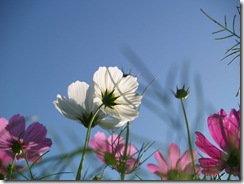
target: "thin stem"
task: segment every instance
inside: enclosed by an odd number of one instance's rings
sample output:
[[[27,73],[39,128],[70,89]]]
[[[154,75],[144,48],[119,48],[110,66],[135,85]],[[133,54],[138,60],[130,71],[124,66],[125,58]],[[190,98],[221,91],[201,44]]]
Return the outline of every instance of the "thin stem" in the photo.
[[[130,126],[130,122],[127,122],[127,127],[126,127],[127,129],[126,134],[125,147],[124,151],[123,160],[124,161],[123,164],[123,170],[121,174],[121,180],[124,180],[125,178],[126,168],[127,164],[126,166],[127,160],[127,152],[129,140]]]
[[[224,26],[220,23],[211,17],[205,12],[201,9],[200,9],[208,18],[221,27],[225,30],[232,34],[238,38],[240,39],[240,36],[238,35],[234,32],[228,29],[226,25]]]
[[[88,126],[86,134],[85,142],[83,147],[83,151],[81,159],[77,173],[76,178],[76,180],[80,180],[82,174],[82,170],[83,168],[84,162],[86,151],[88,144],[90,136],[91,128],[93,122],[98,112],[103,105],[102,103],[97,109],[91,119]]]
[[[196,170],[194,159],[192,145],[191,141],[190,132],[188,121],[185,108],[184,106],[183,99],[179,99],[181,100],[181,103],[185,119],[187,131],[188,141],[190,152],[191,158],[192,160],[192,164],[194,172],[194,178],[196,175],[197,177]]]
[[[31,168],[28,161],[27,156],[24,152],[24,157],[27,165],[30,176],[30,179],[33,180],[34,180],[33,174],[32,173]]]
[[[231,180],[232,170],[232,168],[230,168],[228,179],[227,178],[228,181]]]
[[[11,176],[14,169],[15,159],[16,161],[17,154],[14,154],[14,157],[10,167],[9,178],[10,180],[11,178]]]

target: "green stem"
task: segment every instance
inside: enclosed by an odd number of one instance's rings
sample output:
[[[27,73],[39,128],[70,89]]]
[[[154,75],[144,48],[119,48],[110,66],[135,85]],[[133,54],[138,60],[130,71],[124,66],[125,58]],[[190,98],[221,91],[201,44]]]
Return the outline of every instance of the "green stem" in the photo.
[[[230,168],[228,179],[227,178],[228,181],[231,180],[232,168]]]
[[[91,128],[93,122],[98,112],[103,105],[102,103],[97,109],[91,119],[88,126],[86,135],[85,142],[83,147],[83,151],[81,159],[77,173],[76,178],[76,180],[80,180],[82,174],[82,170],[83,168],[84,162],[86,151],[88,144],[90,136]]]
[[[179,99],[181,100],[181,103],[185,119],[187,131],[188,138],[188,142],[190,151],[191,158],[192,160],[192,164],[194,173],[194,177],[197,176],[195,164],[194,159],[192,146],[190,132],[188,121],[185,108],[184,106],[183,99]]]
[[[123,170],[121,174],[121,180],[124,180],[125,178],[126,168],[127,164],[126,166],[127,160],[127,152],[129,140],[130,126],[130,122],[127,122],[127,125],[126,130],[127,128],[126,134],[125,147],[124,151],[123,160],[124,161],[123,164]]]
[[[10,181],[11,180],[11,176],[14,169],[15,159],[16,161],[17,154],[14,154],[14,157],[10,167],[9,176]]]
[[[26,154],[24,152],[24,157],[27,165],[30,176],[30,179],[33,180],[34,180],[34,178],[29,164]],[[23,151],[23,150],[22,149],[22,151]]]

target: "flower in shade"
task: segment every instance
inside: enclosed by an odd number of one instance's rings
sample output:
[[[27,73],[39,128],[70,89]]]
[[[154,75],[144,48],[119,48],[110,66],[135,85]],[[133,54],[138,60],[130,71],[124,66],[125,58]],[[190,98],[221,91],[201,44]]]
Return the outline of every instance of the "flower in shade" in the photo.
[[[209,176],[214,176],[218,174],[225,169],[226,172],[240,177],[240,110],[236,111],[235,109],[232,109],[228,117],[225,111],[222,108],[217,114],[213,114],[208,117],[208,128],[212,137],[216,143],[222,150],[221,150],[208,141],[204,135],[200,132],[196,132],[197,137],[196,140],[196,146],[202,151],[212,158],[199,158],[199,162],[202,168],[202,174]]]
[[[107,138],[105,134],[101,132],[97,132],[94,137],[94,138],[90,140],[90,147],[95,151],[98,158],[101,162],[111,167],[121,173],[123,170],[123,165],[125,161],[124,158],[124,154],[125,148],[124,139],[118,135],[117,134],[113,134]],[[132,145],[128,144],[126,156],[126,173],[130,173],[136,169],[139,165],[139,160],[135,158],[135,156],[137,152],[136,148]]]
[[[1,118],[0,121],[0,149],[5,151],[8,155],[14,158],[14,155],[17,155],[17,160],[19,160],[23,159],[26,154],[26,156],[27,160],[33,162],[37,160],[38,159],[40,159],[41,153],[47,150],[51,147],[52,143],[51,139],[47,138],[46,137],[47,131],[45,127],[46,126],[44,126],[38,122],[32,123],[25,131],[26,123],[24,117],[18,114],[10,118],[9,123],[5,118]]]
[[[65,97],[58,94],[57,96],[57,100],[53,102],[57,110],[63,115],[67,118],[74,120],[82,124],[87,128],[89,124],[91,119],[95,113],[98,107],[93,101],[94,99],[94,90],[88,84],[84,82],[77,81],[72,83],[68,86],[68,98]],[[99,110],[95,117],[91,127],[98,125],[105,129],[113,129],[124,125],[127,122],[116,118],[109,118],[103,111]]]
[[[1,150],[0,151],[0,180],[3,180],[4,179],[4,175],[8,172],[8,166],[10,162],[11,164],[12,159],[13,161],[12,157],[6,154],[5,151]]]
[[[181,158],[180,155],[180,151],[179,147],[175,144],[174,143],[169,145],[168,154],[169,163],[168,165],[166,161],[162,154],[158,150],[154,155],[155,158],[159,164],[159,166],[158,166],[154,164],[148,164],[147,167],[149,171],[150,172],[155,174],[161,177],[161,179],[166,180],[188,180],[193,179],[194,175],[194,171],[192,166],[192,162],[189,150],[185,151]],[[194,159],[195,161],[197,157],[197,153],[193,150]],[[199,172],[199,168],[196,164],[197,171],[197,175]]]
[[[7,155],[7,154],[4,150],[0,150],[0,180],[4,180],[8,178],[9,178],[10,165],[13,160],[13,158],[11,156]],[[25,169],[24,168],[24,167],[19,165],[15,165],[13,169],[16,171],[20,172]]]
[[[139,113],[137,109],[141,102],[142,96],[135,92],[139,85],[136,77],[129,75],[123,76],[123,72],[116,67],[100,67],[94,74],[93,79],[95,94],[94,102],[99,106],[103,104],[101,109],[107,114],[118,119],[126,120],[131,121],[138,117],[138,113]]]

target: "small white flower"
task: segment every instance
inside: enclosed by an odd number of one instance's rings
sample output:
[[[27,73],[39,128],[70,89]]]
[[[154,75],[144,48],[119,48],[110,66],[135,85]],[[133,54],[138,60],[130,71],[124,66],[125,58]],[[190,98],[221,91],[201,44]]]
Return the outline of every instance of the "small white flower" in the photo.
[[[138,112],[137,108],[141,102],[142,96],[135,93],[138,86],[137,78],[130,75],[123,77],[123,72],[116,67],[108,67],[110,68],[103,67],[99,67],[98,71],[94,73],[93,79],[95,94],[94,102],[99,106],[103,104],[101,109],[107,114],[118,119],[130,121],[134,120],[138,116]]]
[[[57,110],[63,115],[68,118],[76,121],[82,124],[87,128],[91,119],[98,107],[93,101],[94,101],[94,93],[93,88],[89,87],[88,83],[77,81],[68,86],[68,98],[65,97],[58,94],[57,96],[57,100],[53,101],[54,104]],[[101,127],[105,129],[113,129],[124,125],[126,122],[119,119],[113,118],[109,118],[107,114],[106,116],[101,109],[97,114],[94,121],[92,125],[92,127],[96,126],[97,124]]]

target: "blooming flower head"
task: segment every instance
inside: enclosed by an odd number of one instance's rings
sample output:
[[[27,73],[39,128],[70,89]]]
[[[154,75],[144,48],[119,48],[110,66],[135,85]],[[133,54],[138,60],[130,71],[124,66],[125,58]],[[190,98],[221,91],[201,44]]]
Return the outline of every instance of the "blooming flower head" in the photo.
[[[88,84],[84,82],[77,81],[73,83],[71,83],[68,87],[68,98],[65,97],[58,94],[57,96],[57,100],[53,102],[57,110],[63,115],[68,118],[72,120],[74,120],[82,124],[87,128],[89,124],[91,119],[98,107],[93,101],[94,99],[94,90]],[[96,126],[97,124],[103,128],[106,129],[112,129],[121,126],[123,126],[126,122],[119,119],[113,118],[107,118],[107,115],[100,110],[97,114],[91,126],[92,127]]]
[[[220,173],[224,168],[227,173],[231,173],[238,176],[240,175],[240,110],[236,111],[235,109],[232,109],[228,117],[225,111],[222,108],[217,114],[213,114],[208,117],[208,126],[210,133],[212,137],[216,143],[222,150],[221,150],[209,142],[203,134],[199,132],[196,132],[197,137],[196,140],[196,146],[202,151],[212,158],[199,158],[199,162],[202,168],[202,174],[209,176],[214,176]]]
[[[139,106],[141,102],[142,96],[135,93],[135,92],[139,85],[136,77],[129,75],[123,76],[123,72],[116,67],[100,67],[94,74],[93,79],[95,94],[94,102],[99,106],[103,103],[102,109],[105,113],[113,117],[130,121],[134,120],[138,115],[137,107]]]
[[[161,179],[166,180],[188,180],[192,179],[194,175],[194,171],[192,166],[192,162],[189,150],[185,151],[181,158],[180,155],[180,151],[179,147],[175,144],[174,143],[169,145],[168,154],[169,163],[168,165],[165,159],[160,152],[161,151],[157,151],[154,155],[155,158],[159,164],[159,166],[158,166],[154,164],[148,164],[147,167],[149,171],[150,172],[155,174],[161,177]],[[197,157],[197,153],[193,150],[194,159],[195,161]],[[197,165],[197,174],[199,169]]]
[[[94,137],[94,138],[90,140],[90,147],[95,151],[98,158],[101,162],[110,166],[114,169],[116,169],[118,172],[122,172],[123,168],[124,158],[124,154],[125,148],[124,139],[118,135],[117,134],[113,134],[107,138],[105,134],[101,132],[97,132]],[[133,145],[129,144],[127,150],[126,159],[127,157],[126,166],[126,173],[130,173],[134,170],[139,166],[139,162],[138,159],[134,158],[137,152],[136,148]]]
[[[45,127],[41,124],[37,122],[33,123],[25,130],[26,123],[24,117],[18,114],[16,115],[12,116],[9,122],[4,118],[0,118],[0,149],[5,151],[9,156],[14,157],[14,155],[17,155],[17,160],[20,160],[24,158],[24,154],[25,154],[28,160],[32,162],[36,161],[40,157],[41,153],[47,150],[51,147],[52,143],[51,139],[47,138],[46,137],[47,131]]]

